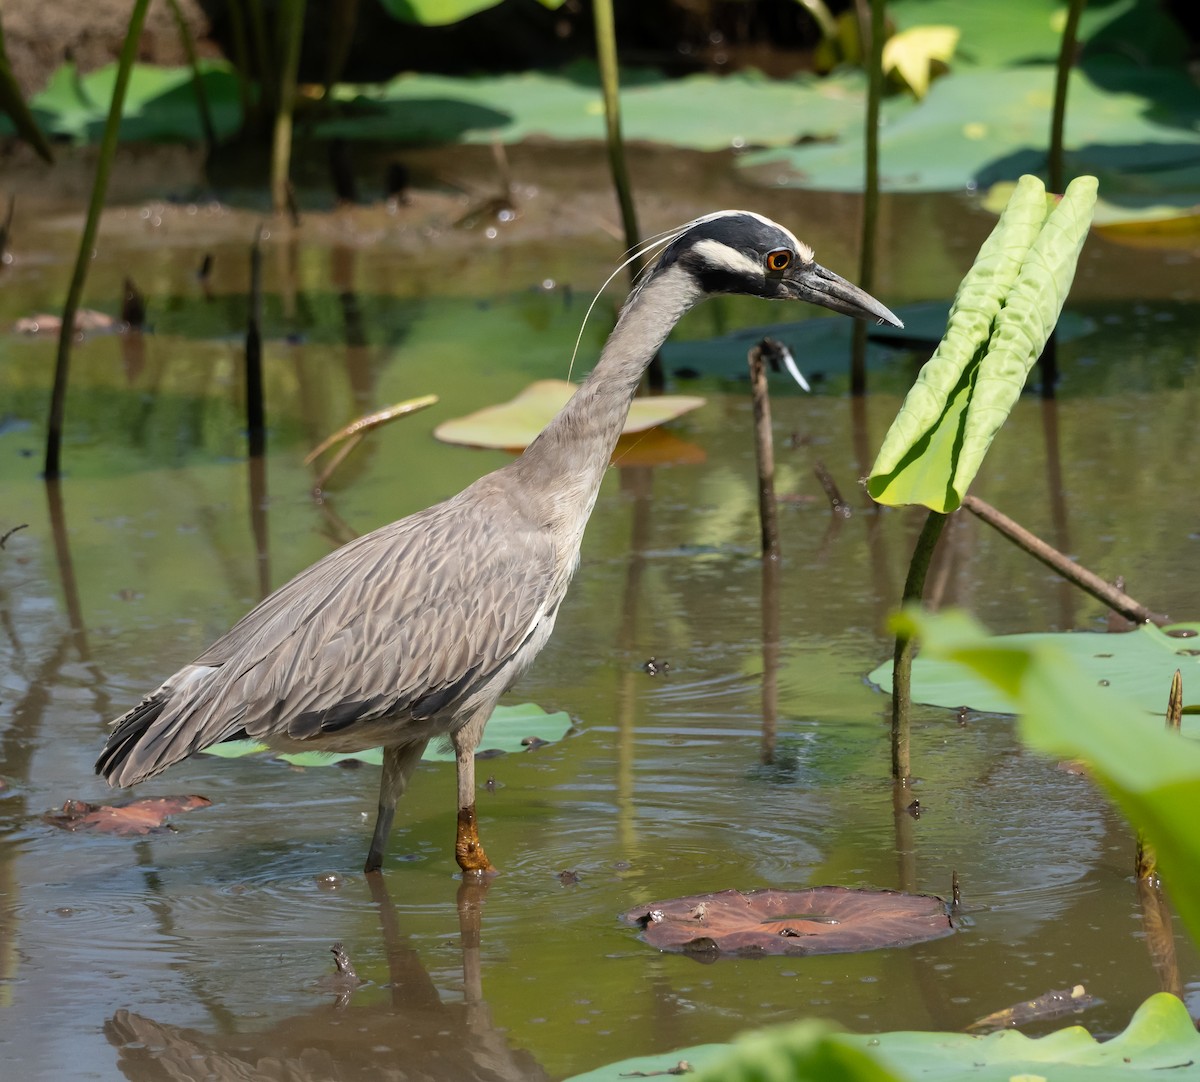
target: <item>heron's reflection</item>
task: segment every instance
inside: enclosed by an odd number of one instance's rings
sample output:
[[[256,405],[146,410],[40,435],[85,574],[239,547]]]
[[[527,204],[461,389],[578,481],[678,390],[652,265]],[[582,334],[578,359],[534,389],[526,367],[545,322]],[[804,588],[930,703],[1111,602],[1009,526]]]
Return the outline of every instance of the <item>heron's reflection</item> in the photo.
[[[162,1023],[127,1010],[118,1011],[105,1025],[106,1038],[118,1051],[118,1067],[131,1082],[184,1082],[188,1080],[290,1082],[347,1082],[354,1079],[456,1082],[547,1079],[546,1073],[528,1052],[511,1048],[505,1036],[494,1025],[483,997],[479,947],[482,906],[488,883],[463,883],[457,897],[463,957],[464,997],[460,1002],[444,1002],[415,950],[407,941],[381,875],[367,877],[378,910],[389,975],[390,1002],[360,1006],[335,990],[329,1003],[279,1022],[264,1032],[212,1034]]]

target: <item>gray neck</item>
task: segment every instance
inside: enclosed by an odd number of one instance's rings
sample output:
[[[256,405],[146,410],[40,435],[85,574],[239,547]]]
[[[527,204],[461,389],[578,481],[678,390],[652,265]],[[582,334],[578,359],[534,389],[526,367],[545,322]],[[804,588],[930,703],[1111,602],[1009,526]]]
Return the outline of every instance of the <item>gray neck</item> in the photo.
[[[581,536],[643,373],[681,316],[700,299],[701,289],[692,276],[676,265],[655,275],[630,296],[596,366],[571,399],[511,468],[522,474],[526,490],[545,498],[544,513],[556,526],[577,526]]]

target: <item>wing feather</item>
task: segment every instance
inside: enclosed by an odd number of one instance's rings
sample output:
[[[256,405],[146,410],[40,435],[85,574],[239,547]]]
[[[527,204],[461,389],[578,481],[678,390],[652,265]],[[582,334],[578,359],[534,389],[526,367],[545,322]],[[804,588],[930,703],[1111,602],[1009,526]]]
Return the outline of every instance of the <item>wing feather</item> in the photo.
[[[562,593],[553,541],[487,478],[453,499],[363,536],[308,568],[263,601],[189,665],[117,722],[97,769],[120,785],[154,774],[196,750],[240,732],[257,739],[308,740],[347,730],[356,723],[387,717],[401,743],[404,727],[447,711],[506,665]]]

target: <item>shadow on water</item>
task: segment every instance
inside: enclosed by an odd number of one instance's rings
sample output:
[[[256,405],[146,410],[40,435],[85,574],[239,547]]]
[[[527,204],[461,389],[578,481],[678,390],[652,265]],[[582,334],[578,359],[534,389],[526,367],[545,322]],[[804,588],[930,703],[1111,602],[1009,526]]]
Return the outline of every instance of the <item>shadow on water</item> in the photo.
[[[386,1003],[356,1003],[353,978],[326,978],[332,1002],[276,1022],[263,1032],[212,1034],[159,1022],[130,1010],[118,1010],[104,1026],[105,1037],[117,1052],[117,1067],[130,1082],[184,1082],[191,1079],[224,1082],[249,1078],[320,1082],[332,1079],[459,1079],[465,1082],[536,1082],[549,1077],[528,1052],[512,1048],[506,1035],[494,1024],[484,995],[480,958],[481,921],[488,884],[461,884],[457,895],[463,990],[461,1002],[446,1002],[403,930],[403,919],[391,899],[383,876],[368,876],[387,968]]]
[[[118,297],[129,261],[145,263],[149,329],[138,342],[104,335],[80,343],[67,415],[66,478],[50,489],[36,476],[49,354],[44,342],[0,335],[0,469],[5,495],[0,532],[25,522],[0,553],[0,995],[6,1004],[0,1054],[22,1080],[70,1078],[86,1062],[95,1078],[377,1077],[518,1078],[570,1075],[624,1055],[729,1038],[751,1025],[818,1016],[858,1030],[957,1028],[997,1008],[1078,981],[1104,1002],[1082,1020],[1098,1033],[1117,1032],[1169,967],[1145,951],[1128,828],[1088,782],[1022,750],[1009,718],[918,708],[912,742],[920,818],[895,803],[887,762],[886,702],[863,678],[890,651],[884,622],[898,595],[919,516],[874,509],[855,491],[919,358],[898,356],[866,399],[844,398],[836,363],[811,397],[772,388],[782,559],[759,560],[751,407],[743,386],[716,377],[677,380],[709,401],[676,425],[705,462],[620,469],[603,487],[554,637],[513,698],[571,712],[577,731],[557,745],[490,760],[478,801],[491,855],[503,869],[483,901],[454,894],[452,772],[423,763],[401,807],[387,878],[395,904],[357,878],[377,788],[374,768],[294,770],[277,762],[196,757],[142,787],[139,795],[202,793],[214,803],[139,841],[56,831],[40,815],[68,799],[113,800],[90,773],[107,721],[204,648],[262,596],[344,540],[453,494],[507,456],[435,444],[435,424],[510,397],[533,379],[564,376],[586,299],[619,247],[578,218],[607,206],[584,190],[557,222],[535,199],[512,232],[485,242],[368,211],[318,217],[264,253],[264,383],[268,452],[247,466],[240,367],[251,218],[223,224],[215,241],[200,215],[169,207],[157,233],[131,212],[96,257],[95,295]],[[1072,300],[1093,330],[1061,345],[1062,382],[1054,403],[1019,402],[977,482],[981,496],[1180,618],[1200,613],[1196,526],[1179,512],[1194,502],[1193,430],[1199,413],[1195,257],[1116,248],[1091,240]],[[950,941],[866,955],[701,965],[648,951],[615,915],[652,898],[723,889],[832,883],[946,893],[957,870],[971,925]],[[965,604],[996,631],[1106,626],[1102,607],[1066,591],[1006,542],[969,518],[949,526],[932,582],[942,604]],[[880,293],[899,302],[948,295],[991,221],[959,199],[893,200]],[[314,502],[305,452],[354,416],[426,392],[441,396],[437,408],[372,432]],[[38,249],[19,227],[0,305],[3,321],[49,307],[63,226],[48,217]],[[847,267],[851,199],[767,192],[752,200],[761,211],[802,226],[828,266]],[[647,228],[751,197],[698,172],[663,197]],[[779,310],[716,301],[682,326],[675,345],[780,318]],[[345,1004],[315,983],[340,939],[366,979]],[[1179,936],[1175,972],[1195,1011],[1200,970],[1195,947]],[[822,462],[853,513],[833,520],[813,467]],[[606,326],[586,329],[576,375],[594,358]],[[193,274],[206,252],[216,253],[205,283]]]

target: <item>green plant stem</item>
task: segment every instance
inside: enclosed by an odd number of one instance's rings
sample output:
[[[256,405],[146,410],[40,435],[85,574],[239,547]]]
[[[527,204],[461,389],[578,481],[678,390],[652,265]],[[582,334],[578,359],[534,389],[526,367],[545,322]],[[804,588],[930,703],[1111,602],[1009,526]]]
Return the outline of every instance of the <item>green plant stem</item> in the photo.
[[[605,113],[606,137],[610,167],[618,197],[627,247],[632,250],[639,246],[639,231],[624,152],[620,111],[619,78],[614,16],[611,0],[596,0],[593,5],[598,65],[600,73]],[[642,270],[641,261],[637,260],[631,266],[635,276]]]
[[[269,116],[277,110],[278,83],[275,71],[274,57],[267,41],[266,23],[261,0],[245,0],[249,18],[251,42],[257,64],[259,84],[262,89],[262,97]]]
[[[1063,142],[1066,106],[1070,74],[1075,60],[1078,25],[1086,0],[1070,0],[1060,46],[1057,68],[1049,152],[1048,175],[1050,192],[1061,194],[1065,189],[1064,150]]]
[[[911,670],[915,647],[913,637],[901,631],[896,638],[894,653],[892,709],[892,773],[894,779],[906,784],[911,776],[910,738]],[[919,602],[923,597],[925,581],[937,543],[948,516],[940,512],[930,511],[915,545],[904,588],[902,603],[906,605]]]
[[[211,152],[216,144],[216,134],[210,106],[205,88],[193,37],[177,0],[167,0],[177,25],[180,38],[191,70],[198,111],[207,150]]]
[[[634,253],[640,246],[640,235],[624,149],[620,108],[619,70],[612,0],[594,0],[593,9],[598,64],[605,112],[606,141],[611,172],[619,203],[627,252]],[[647,382],[652,389],[659,390],[666,384],[661,359],[656,355],[647,370]],[[636,280],[644,268],[644,261],[639,255],[629,263],[630,280]]]
[[[278,110],[275,118],[271,164],[272,207],[277,214],[290,208],[289,175],[293,128],[293,113],[295,102],[299,60],[305,9],[305,0],[282,0],[279,11],[279,24],[283,65],[280,72],[278,88]]]
[[[249,73],[250,63],[247,39],[246,16],[242,0],[227,0],[227,10],[229,15],[232,41],[233,63],[238,86],[239,102],[241,107],[243,128],[253,120],[257,121],[256,107],[250,92],[250,78]]]
[[[117,145],[124,100],[150,0],[134,0],[121,51],[108,115],[98,151],[96,169],[88,210],[64,307],[58,342],[47,436],[44,476],[48,481],[60,477],[62,434],[71,347],[75,332],[75,323],[91,259]]]
[[[882,55],[885,30],[885,0],[871,0],[867,68],[869,82],[865,128],[864,163],[865,170],[859,284],[867,293],[873,290],[875,277],[879,200],[879,118],[883,84]],[[856,321],[851,362],[851,393],[856,396],[866,394],[866,357],[867,323]]]

